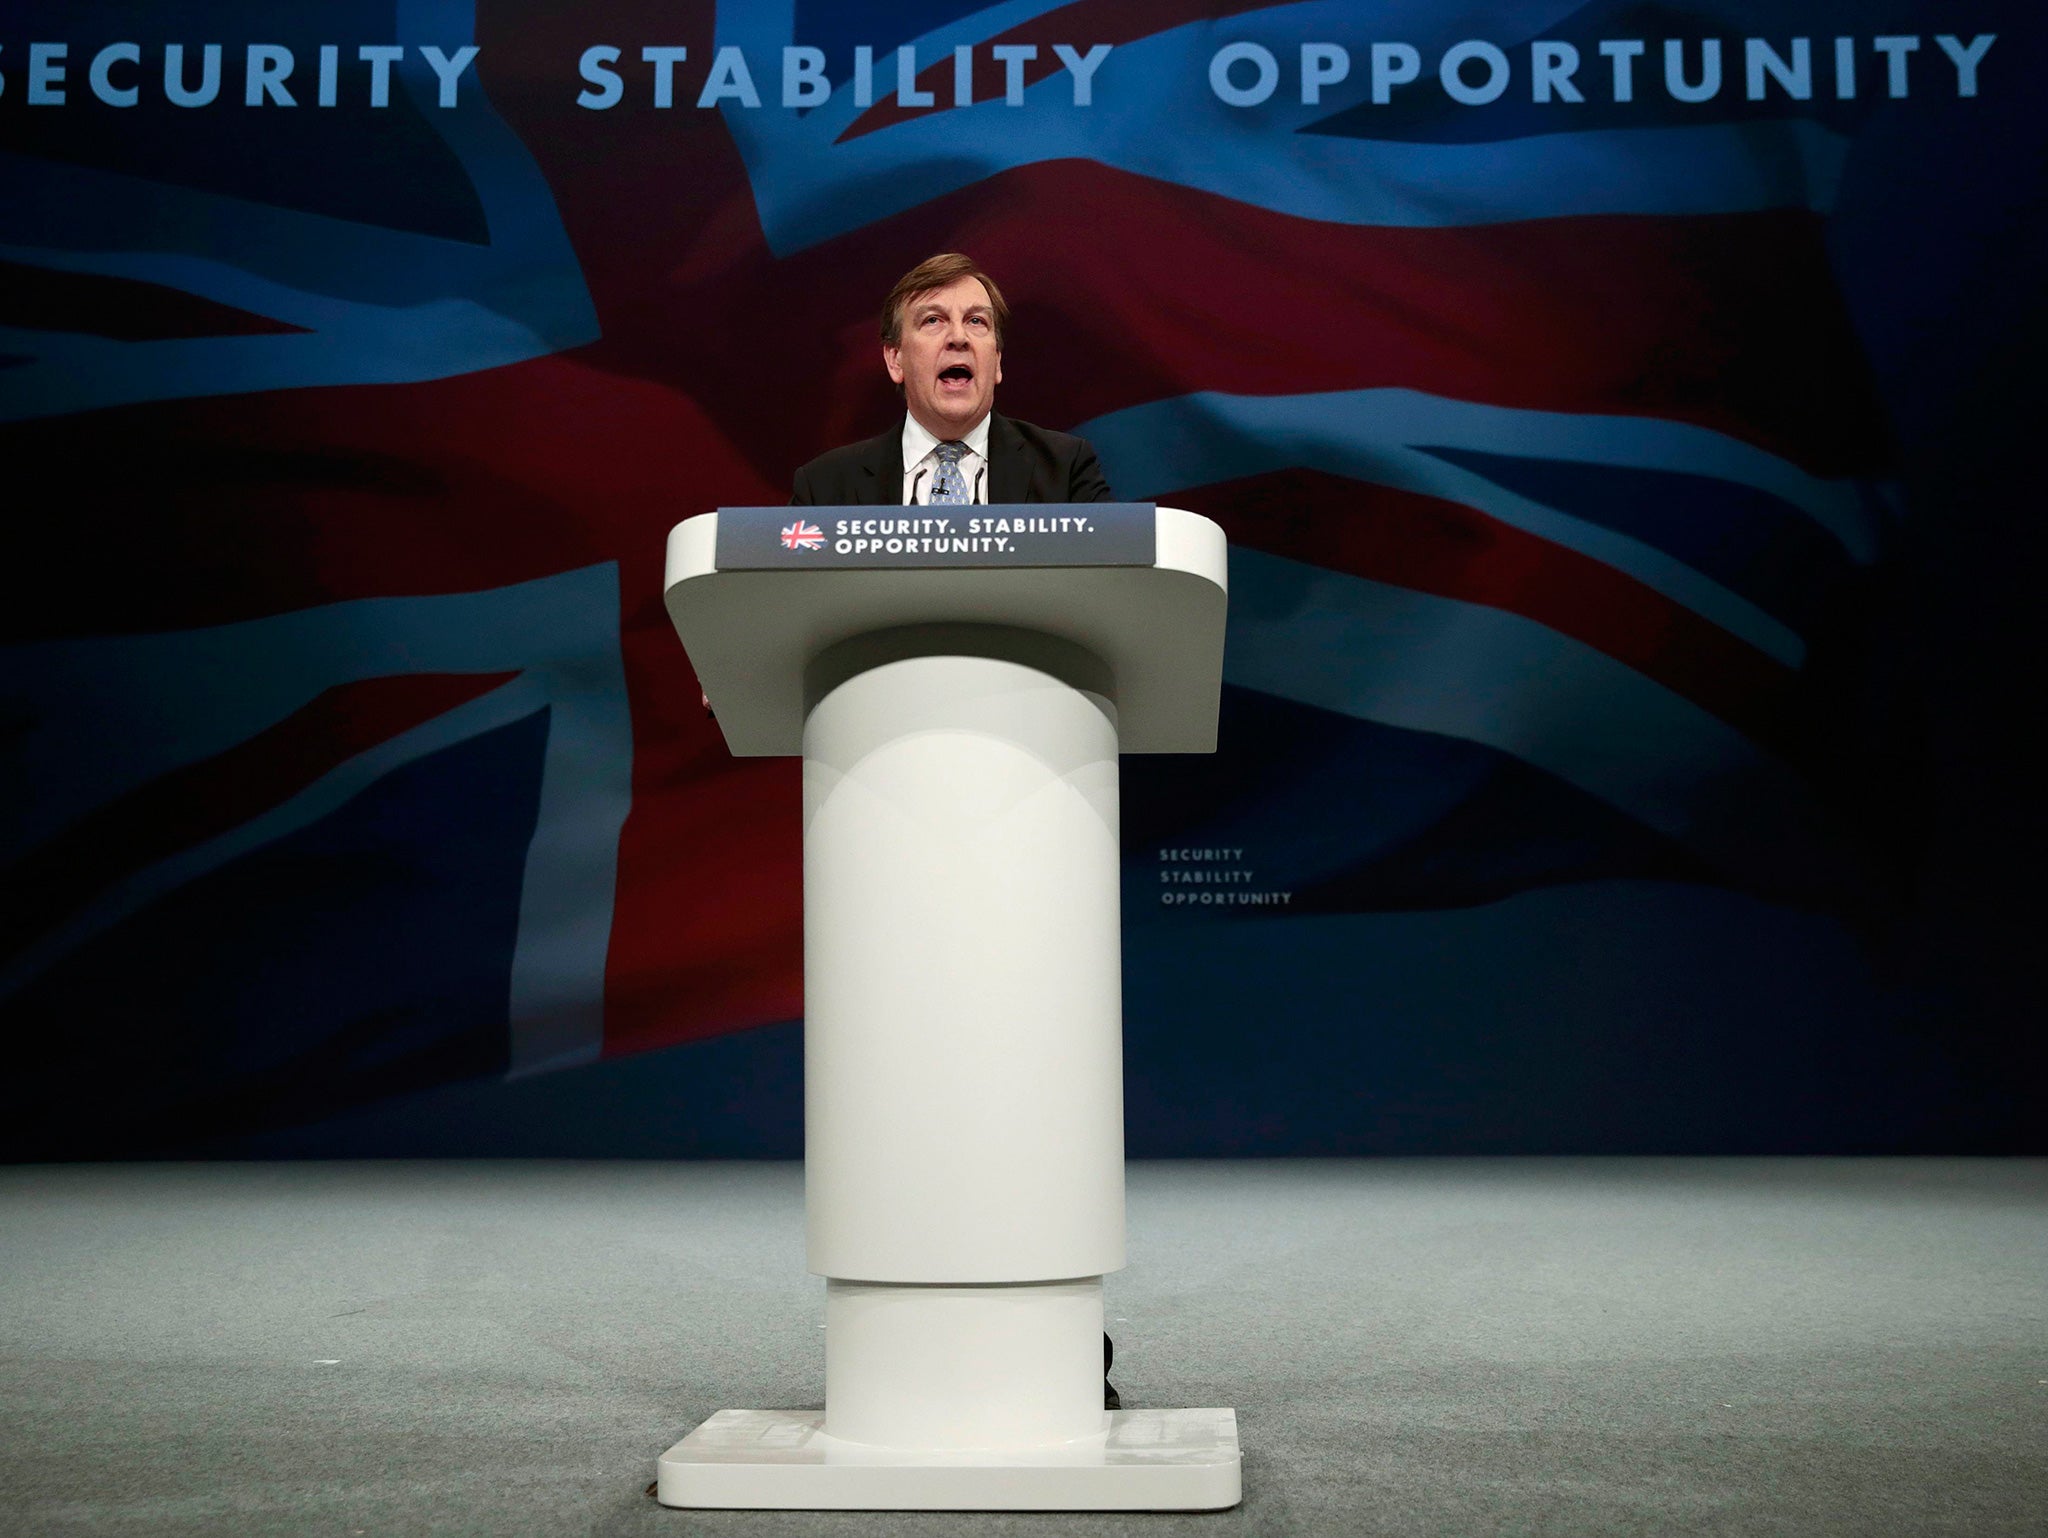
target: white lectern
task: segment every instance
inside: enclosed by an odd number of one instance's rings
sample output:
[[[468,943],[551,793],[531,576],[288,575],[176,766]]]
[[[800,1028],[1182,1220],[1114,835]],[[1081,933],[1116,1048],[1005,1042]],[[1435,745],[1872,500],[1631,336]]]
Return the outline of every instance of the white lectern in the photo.
[[[734,754],[803,756],[807,1267],[826,1279],[826,1410],[721,1410],[661,1456],[657,1496],[669,1506],[902,1509],[1217,1509],[1237,1503],[1242,1483],[1232,1409],[1103,1409],[1102,1276],[1124,1265],[1118,753],[1214,751],[1226,603],[1226,541],[1209,519],[1144,504],[1082,506],[722,509],[678,524],[668,539],[666,604]]]

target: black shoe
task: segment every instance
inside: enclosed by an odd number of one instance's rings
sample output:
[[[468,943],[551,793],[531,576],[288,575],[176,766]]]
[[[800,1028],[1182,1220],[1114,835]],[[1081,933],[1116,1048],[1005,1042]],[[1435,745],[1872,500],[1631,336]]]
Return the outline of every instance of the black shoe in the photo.
[[[1114,1349],[1112,1339],[1104,1332],[1104,1369],[1105,1373],[1104,1402],[1106,1410],[1121,1410],[1121,1400],[1117,1390],[1108,1380],[1107,1373],[1113,1362]]]

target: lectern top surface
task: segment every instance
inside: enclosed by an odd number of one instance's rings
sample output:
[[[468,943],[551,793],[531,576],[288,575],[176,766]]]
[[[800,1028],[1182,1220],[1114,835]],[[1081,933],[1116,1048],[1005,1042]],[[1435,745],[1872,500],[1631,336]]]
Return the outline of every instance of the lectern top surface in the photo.
[[[805,669],[822,651],[854,637],[914,625],[979,624],[1033,631],[1074,643],[1105,663],[1114,681],[1120,742],[1125,752],[1214,751],[1227,597],[1227,546],[1219,526],[1185,510],[1139,504],[1033,505],[1016,507],[723,509],[684,520],[669,535],[665,589],[669,614],[737,756],[795,755],[802,751]],[[945,530],[879,531],[880,520],[947,522]],[[942,540],[951,545],[980,541],[988,550],[933,548]]]

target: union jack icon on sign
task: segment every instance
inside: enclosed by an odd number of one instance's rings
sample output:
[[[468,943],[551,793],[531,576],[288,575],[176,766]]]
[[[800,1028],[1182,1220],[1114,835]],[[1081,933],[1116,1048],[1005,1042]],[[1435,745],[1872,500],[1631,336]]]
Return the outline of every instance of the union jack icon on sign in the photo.
[[[794,550],[798,549],[815,550],[823,547],[825,537],[821,528],[799,520],[781,529],[780,537],[784,548]]]

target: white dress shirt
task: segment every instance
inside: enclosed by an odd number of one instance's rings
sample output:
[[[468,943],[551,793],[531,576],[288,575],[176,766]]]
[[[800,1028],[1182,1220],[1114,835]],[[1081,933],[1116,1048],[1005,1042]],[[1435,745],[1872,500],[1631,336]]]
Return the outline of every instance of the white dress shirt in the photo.
[[[940,442],[906,411],[902,435],[903,477],[903,505],[928,505],[939,462],[936,451]],[[960,440],[966,446],[958,464],[972,503],[985,505],[987,501],[987,446],[990,417],[986,415]]]

